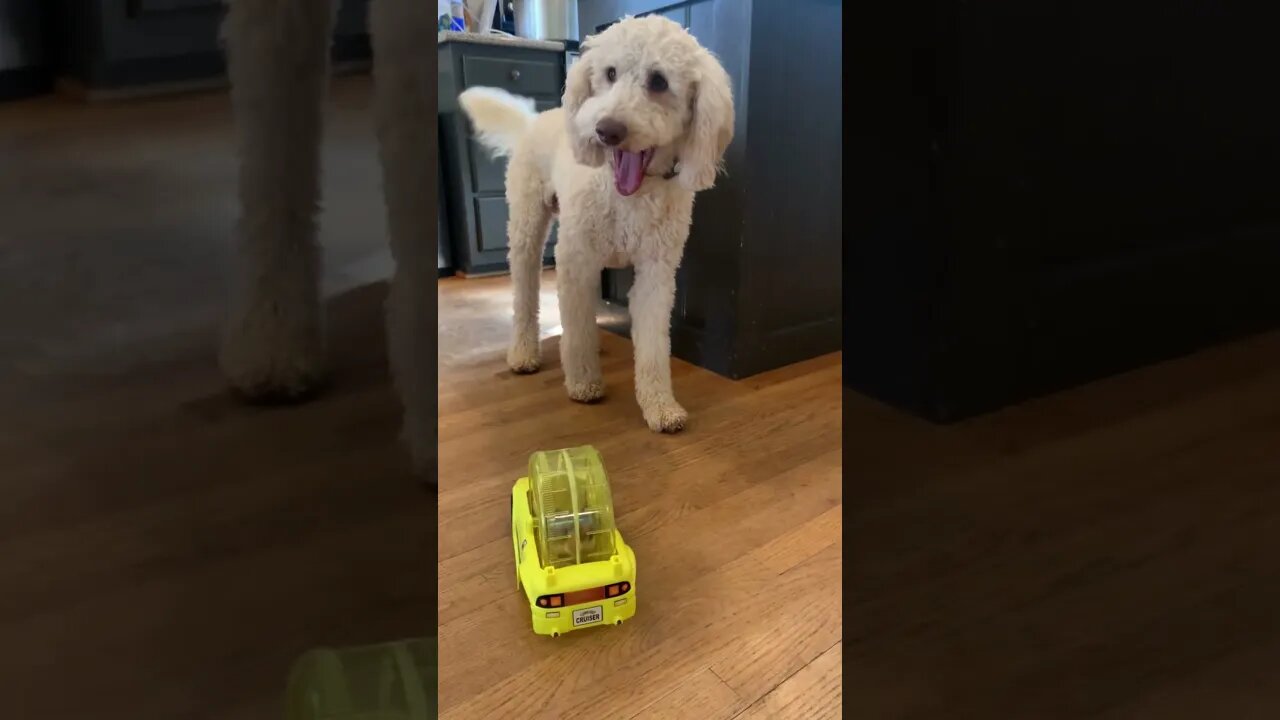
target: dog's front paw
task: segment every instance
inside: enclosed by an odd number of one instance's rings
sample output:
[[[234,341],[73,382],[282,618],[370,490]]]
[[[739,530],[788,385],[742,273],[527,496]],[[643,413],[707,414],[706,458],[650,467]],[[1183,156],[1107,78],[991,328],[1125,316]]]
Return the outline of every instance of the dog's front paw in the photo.
[[[591,381],[566,381],[566,388],[571,399],[577,402],[590,404],[600,401],[604,396],[604,386],[602,381],[595,380]]]
[[[643,408],[644,417],[650,429],[655,432],[664,433],[677,433],[684,429],[688,420],[688,414],[686,410],[673,400],[663,403],[653,404]]]
[[[286,403],[306,401],[320,390],[326,378],[326,360],[322,332],[318,318],[306,317],[311,309],[291,308],[292,314],[269,305],[236,317],[226,330],[220,353],[220,365],[229,383],[241,395],[251,402]]]
[[[517,342],[509,348],[507,356],[508,367],[515,374],[529,374],[536,373],[540,368],[540,356],[539,349],[536,343],[525,343]]]

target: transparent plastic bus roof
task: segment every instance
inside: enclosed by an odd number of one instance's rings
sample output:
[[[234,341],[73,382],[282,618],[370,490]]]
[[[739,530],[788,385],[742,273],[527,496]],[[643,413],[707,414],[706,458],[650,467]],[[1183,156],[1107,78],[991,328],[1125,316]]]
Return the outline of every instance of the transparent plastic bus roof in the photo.
[[[536,453],[530,459],[529,474],[534,516],[538,524],[537,539],[541,562],[544,567],[563,567],[583,563],[608,560],[614,553],[614,520],[610,487],[599,452],[589,446]]]

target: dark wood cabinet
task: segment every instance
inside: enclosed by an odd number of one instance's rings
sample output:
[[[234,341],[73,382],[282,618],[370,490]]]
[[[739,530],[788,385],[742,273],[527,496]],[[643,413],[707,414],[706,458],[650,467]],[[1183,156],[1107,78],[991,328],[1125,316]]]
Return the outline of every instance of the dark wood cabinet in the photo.
[[[558,107],[564,80],[564,52],[557,42],[535,47],[497,41],[481,42],[449,39],[439,44],[439,123],[441,131],[442,186],[447,188],[443,199],[453,268],[471,276],[507,271],[507,236],[508,209],[505,196],[505,159],[493,159],[473,138],[469,122],[458,106],[457,97],[465,88],[477,86],[498,87],[534,100],[539,111]],[[544,252],[549,265],[553,257],[556,234],[554,227]]]
[[[971,3],[951,0],[930,4],[901,3],[867,20],[858,36],[848,94],[857,105],[859,195],[849,204],[858,219],[847,246],[845,382],[857,389],[932,420],[953,420],[1280,324],[1280,111],[1272,86],[1276,58],[1272,33],[1280,12],[1266,3]]]
[[[840,0],[699,0],[677,3],[660,0],[580,0],[579,29],[585,37],[626,16],[658,12],[680,23],[720,58],[732,80],[736,107],[736,136],[725,157],[726,172],[714,188],[696,196],[693,224],[678,277],[676,305],[672,321],[672,351],[675,356],[736,379],[841,348],[842,162],[842,9]],[[607,301],[624,306],[632,273],[607,270],[602,289]],[[625,324],[610,328],[625,333]]]
[[[162,85],[175,85],[221,79],[225,74],[225,59],[218,35],[225,10],[224,0],[57,0],[60,56],[58,64],[59,74],[91,95],[109,95],[116,91]],[[342,0],[339,7],[332,52],[336,62],[367,61],[371,56],[366,17],[369,0]]]

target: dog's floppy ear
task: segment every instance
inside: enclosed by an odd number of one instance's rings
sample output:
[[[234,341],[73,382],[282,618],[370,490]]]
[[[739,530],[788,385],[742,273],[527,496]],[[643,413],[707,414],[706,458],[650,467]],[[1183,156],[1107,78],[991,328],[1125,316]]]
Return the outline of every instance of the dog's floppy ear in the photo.
[[[592,94],[591,76],[593,71],[591,58],[588,52],[590,45],[590,38],[581,45],[581,53],[578,59],[568,70],[565,89],[562,99],[567,126],[568,135],[574,156],[579,163],[593,167],[604,165],[605,159],[603,148],[593,141],[593,136],[589,135],[584,137],[577,128],[576,117],[582,106]]]
[[[699,52],[699,76],[691,103],[691,120],[679,157],[680,172],[677,180],[687,189],[695,192],[713,187],[725,151],[732,139],[734,131],[734,109],[729,77],[719,61],[709,51],[703,50]]]

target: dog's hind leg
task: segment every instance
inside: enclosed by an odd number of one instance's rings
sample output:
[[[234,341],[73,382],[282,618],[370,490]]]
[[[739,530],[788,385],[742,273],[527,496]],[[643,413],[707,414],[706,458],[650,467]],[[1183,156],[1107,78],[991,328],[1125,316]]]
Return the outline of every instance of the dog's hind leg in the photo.
[[[636,396],[647,424],[654,432],[677,432],[683,429],[687,421],[687,412],[676,401],[673,394],[670,366],[670,325],[675,293],[675,268],[658,261],[648,261],[636,265],[636,279],[629,296],[635,357],[635,382]]]
[[[435,11],[420,0],[373,0],[369,15],[374,53],[375,110],[391,249],[395,264],[387,305],[387,339],[392,376],[404,408],[403,437],[409,449],[414,469],[427,482],[436,481],[437,429],[437,235],[432,198],[437,197],[437,117],[432,96],[427,91],[435,82],[434,46],[424,40],[434,32]]]
[[[536,372],[540,367],[539,330],[539,295],[543,253],[553,215],[552,207],[547,200],[547,194],[534,166],[523,157],[514,157],[508,167],[507,190],[510,215],[508,226],[509,259],[513,288],[513,308],[514,312],[513,333],[507,359],[509,368],[514,372],[522,374]]]
[[[224,26],[234,119],[239,137],[239,193],[241,214],[237,229],[238,251],[228,318],[220,355],[220,365],[232,386],[250,398],[285,401],[306,398],[323,379],[325,360],[320,282],[322,254],[317,239],[322,109],[328,78],[329,54],[336,3],[325,0],[232,0]]]

